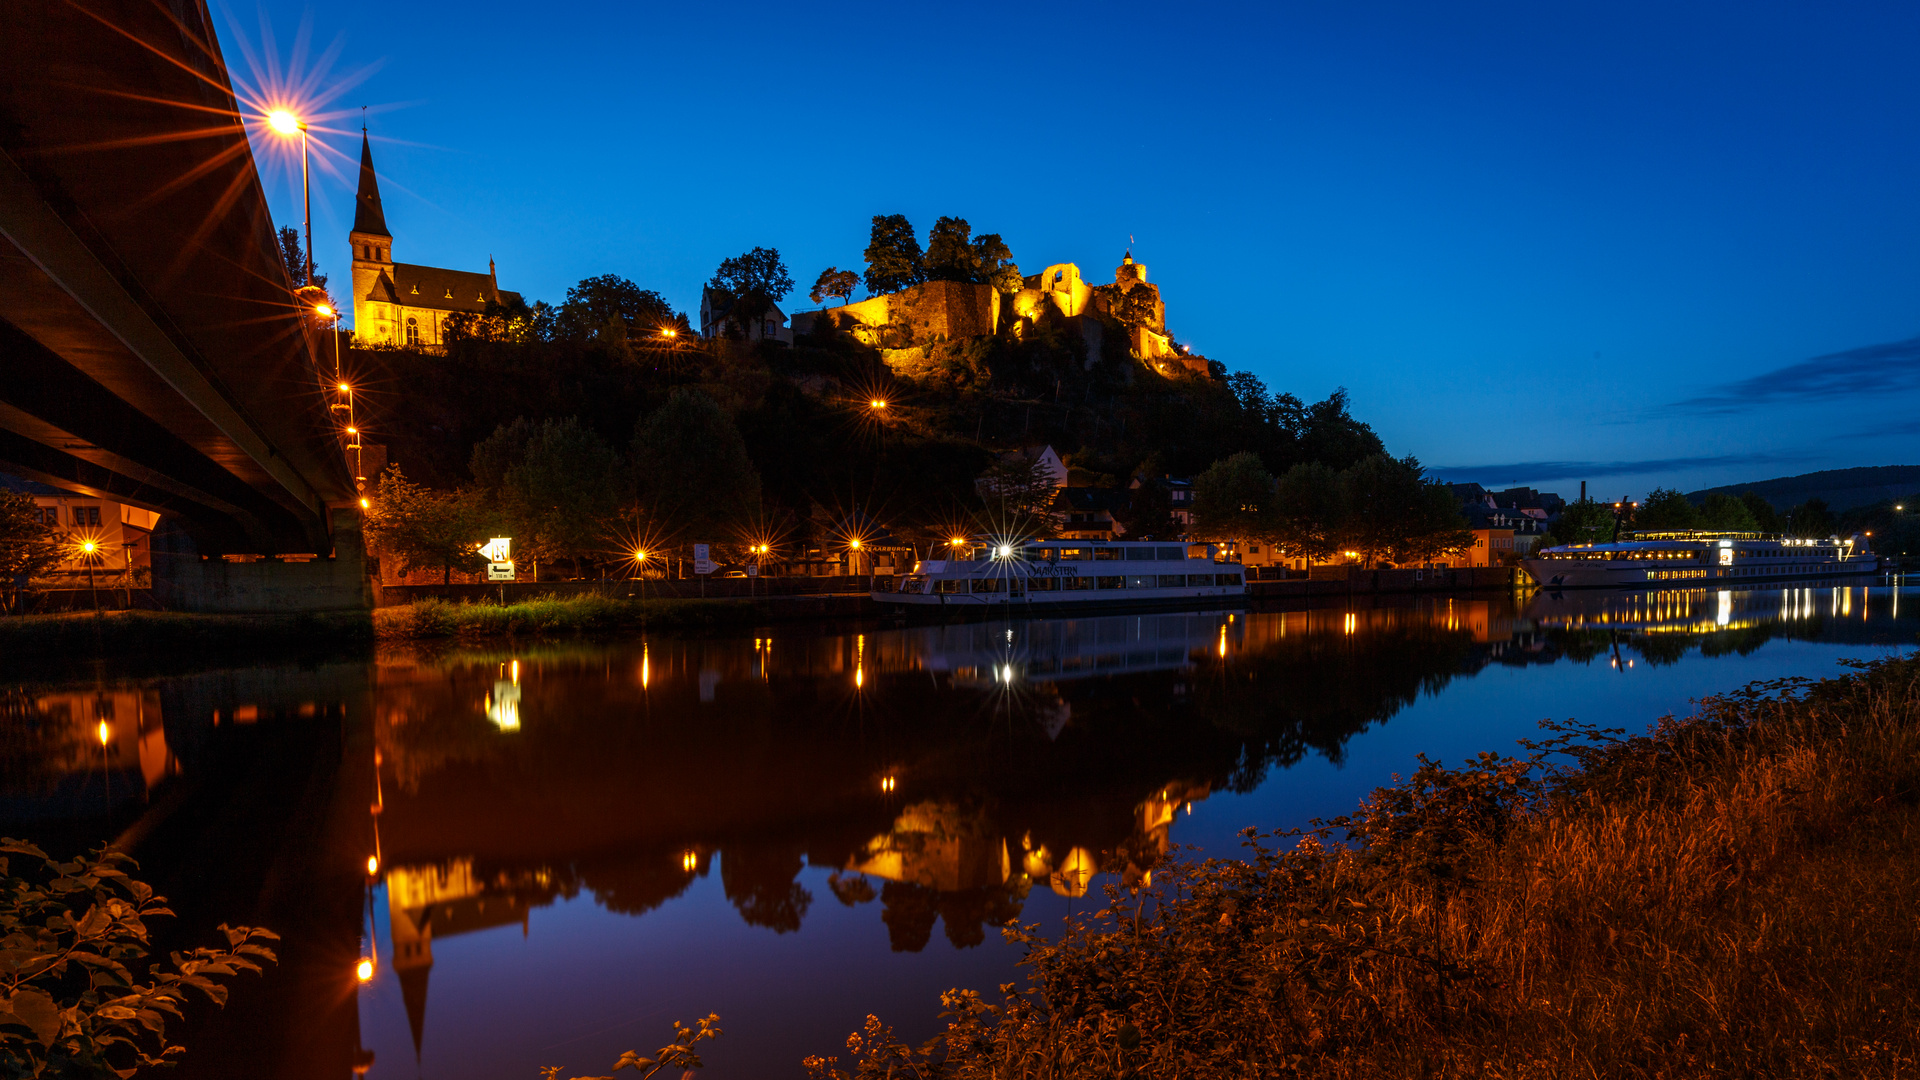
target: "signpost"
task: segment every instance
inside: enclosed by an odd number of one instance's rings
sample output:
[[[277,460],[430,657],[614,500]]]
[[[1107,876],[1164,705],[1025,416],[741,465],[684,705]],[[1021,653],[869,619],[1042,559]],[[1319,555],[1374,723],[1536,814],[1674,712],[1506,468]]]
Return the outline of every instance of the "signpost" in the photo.
[[[694,573],[700,577],[701,585],[701,596],[704,597],[706,576],[712,574],[716,568],[710,557],[710,545],[702,543],[693,544],[694,552]]]
[[[479,547],[480,554],[488,560],[488,581],[502,583],[500,599],[504,607],[504,582],[515,581],[515,568],[511,554],[511,538],[505,537],[491,538],[488,543]]]

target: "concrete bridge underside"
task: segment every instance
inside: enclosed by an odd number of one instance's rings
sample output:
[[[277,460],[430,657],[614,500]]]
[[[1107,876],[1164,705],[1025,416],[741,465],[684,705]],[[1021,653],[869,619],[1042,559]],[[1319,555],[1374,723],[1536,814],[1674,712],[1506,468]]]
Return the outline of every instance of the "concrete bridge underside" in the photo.
[[[54,485],[155,510],[185,530],[201,553],[330,553],[339,510],[355,507],[357,492],[331,425],[313,333],[296,309],[240,113],[204,4],[194,0],[80,0],[19,6],[0,38],[0,424],[0,468]]]

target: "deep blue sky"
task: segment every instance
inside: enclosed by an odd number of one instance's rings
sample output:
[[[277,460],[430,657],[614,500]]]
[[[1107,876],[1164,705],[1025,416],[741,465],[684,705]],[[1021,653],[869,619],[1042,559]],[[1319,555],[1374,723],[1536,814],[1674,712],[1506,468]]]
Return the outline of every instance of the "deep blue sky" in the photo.
[[[871,215],[904,212],[923,233],[943,213],[1002,234],[1027,272],[1067,260],[1105,281],[1129,241],[1162,290],[1176,338],[1309,400],[1343,385],[1388,445],[1456,478],[1572,490],[1585,478],[1609,497],[1669,484],[1687,488],[1853,465],[1914,463],[1920,399],[1920,81],[1912,76],[1920,9],[1912,4],[1332,3],[1232,7],[897,5],[400,4],[344,0],[321,7],[228,5],[222,42],[241,81],[272,83],[310,24],[306,70],[333,96],[333,160],[358,154],[358,106],[367,104],[396,259],[474,270],[497,258],[502,286],[555,302],[582,276],[617,272],[689,309],[719,260],[756,245],[779,247],[800,286],[785,309],[807,308],[804,290],[824,266],[859,269]],[[351,170],[322,171],[314,215],[322,269],[345,270]],[[298,176],[262,150],[270,197],[282,221],[299,223]]]

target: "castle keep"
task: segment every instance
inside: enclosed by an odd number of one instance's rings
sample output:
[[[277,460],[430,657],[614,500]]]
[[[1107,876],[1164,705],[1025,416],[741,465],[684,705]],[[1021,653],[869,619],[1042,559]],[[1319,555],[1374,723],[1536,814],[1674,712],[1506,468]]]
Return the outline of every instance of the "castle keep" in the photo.
[[[1099,356],[1106,333],[1122,332],[1129,355],[1161,374],[1207,374],[1207,360],[1175,348],[1165,324],[1165,306],[1155,285],[1148,283],[1146,266],[1133,260],[1130,250],[1116,269],[1113,284],[1087,285],[1075,263],[1054,264],[1037,275],[1026,276],[1020,291],[1004,295],[990,285],[937,280],[839,307],[793,315],[793,334],[806,334],[818,319],[830,318],[864,343],[882,349],[890,362],[913,363],[922,344],[1006,334],[1022,338],[1043,318],[1058,318],[1077,330],[1086,343],[1088,365]]]

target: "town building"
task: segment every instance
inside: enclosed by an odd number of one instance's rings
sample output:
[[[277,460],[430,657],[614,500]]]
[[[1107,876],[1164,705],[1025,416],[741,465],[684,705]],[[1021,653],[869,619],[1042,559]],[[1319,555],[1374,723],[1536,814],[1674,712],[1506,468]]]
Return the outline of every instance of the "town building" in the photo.
[[[348,235],[352,249],[351,278],[355,342],[363,347],[384,345],[432,350],[444,349],[446,320],[456,313],[481,314],[490,303],[511,305],[521,300],[519,293],[499,289],[493,259],[486,274],[395,262],[392,258],[393,239],[386,224],[368,140],[364,132],[353,228]]]
[[[86,496],[17,477],[0,475],[0,486],[30,496],[41,514],[42,523],[55,530],[68,557],[48,575],[54,588],[88,588],[90,570],[93,586],[146,587],[151,568],[151,537],[161,515],[105,497]]]
[[[766,313],[751,326],[741,327],[731,314],[735,299],[728,291],[703,285],[699,315],[701,336],[710,340],[721,337],[742,337],[749,340],[772,340],[791,345],[794,339],[794,328],[787,326],[788,318],[777,304],[769,307]]]

